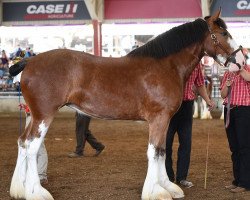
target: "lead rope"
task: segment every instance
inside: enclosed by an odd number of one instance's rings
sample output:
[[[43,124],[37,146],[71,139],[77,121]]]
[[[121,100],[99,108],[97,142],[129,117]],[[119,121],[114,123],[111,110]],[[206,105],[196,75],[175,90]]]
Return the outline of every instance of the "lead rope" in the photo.
[[[225,128],[226,127],[227,128],[230,122],[230,108],[231,94],[231,86],[228,86],[228,102],[226,108],[227,106],[226,120]]]
[[[19,137],[21,135],[22,129],[22,114],[21,99],[21,92],[20,81],[19,84],[18,92],[19,98],[19,117],[20,121],[19,126]]]

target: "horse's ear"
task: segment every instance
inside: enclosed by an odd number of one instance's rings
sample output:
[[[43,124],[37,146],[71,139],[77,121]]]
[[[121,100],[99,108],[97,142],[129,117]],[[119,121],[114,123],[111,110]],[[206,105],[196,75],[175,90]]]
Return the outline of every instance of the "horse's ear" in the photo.
[[[215,14],[211,16],[212,21],[215,21],[220,17],[221,13],[221,9],[222,11],[221,6],[220,8]]]

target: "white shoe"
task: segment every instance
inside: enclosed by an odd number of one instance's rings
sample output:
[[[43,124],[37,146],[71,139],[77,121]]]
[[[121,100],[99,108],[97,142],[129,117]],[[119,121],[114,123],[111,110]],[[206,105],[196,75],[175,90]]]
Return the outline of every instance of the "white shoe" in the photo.
[[[186,180],[181,180],[179,184],[181,186],[186,188],[190,188],[194,186],[195,185],[191,182]]]

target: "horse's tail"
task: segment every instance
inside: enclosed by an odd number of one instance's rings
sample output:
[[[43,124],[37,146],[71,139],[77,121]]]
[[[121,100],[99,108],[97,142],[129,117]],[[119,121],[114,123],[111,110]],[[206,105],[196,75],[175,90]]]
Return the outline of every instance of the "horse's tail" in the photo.
[[[9,72],[11,76],[15,76],[19,74],[25,67],[27,63],[27,59],[22,59],[22,60],[16,63],[9,68]]]

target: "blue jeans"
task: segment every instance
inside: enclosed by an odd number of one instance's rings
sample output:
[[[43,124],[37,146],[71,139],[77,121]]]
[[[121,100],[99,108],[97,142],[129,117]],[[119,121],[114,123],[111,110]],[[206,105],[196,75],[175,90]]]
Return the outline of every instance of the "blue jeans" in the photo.
[[[174,137],[176,132],[177,132],[179,140],[178,156],[177,160],[176,181],[177,183],[181,181],[182,180],[186,180],[188,173],[190,163],[191,147],[192,130],[193,114],[193,101],[183,101],[180,108],[179,109],[172,118],[170,122],[167,134],[166,143],[166,161],[165,159],[166,170],[169,177],[170,181],[174,182],[175,178],[175,174],[173,168],[172,153],[172,149]]]

